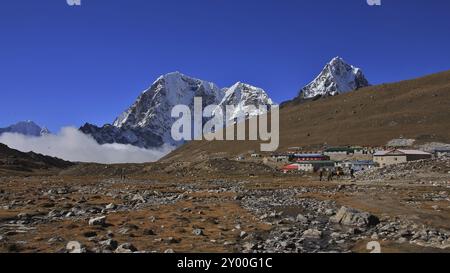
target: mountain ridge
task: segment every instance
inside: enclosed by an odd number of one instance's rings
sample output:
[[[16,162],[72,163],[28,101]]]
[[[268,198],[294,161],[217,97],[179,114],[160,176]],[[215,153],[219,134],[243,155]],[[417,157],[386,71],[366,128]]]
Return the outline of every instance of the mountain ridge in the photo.
[[[40,172],[53,171],[57,171],[76,165],[76,163],[71,162],[60,159],[55,157],[47,156],[40,154],[32,152],[25,153],[8,147],[7,145],[0,143],[0,174],[5,175],[5,174],[10,175],[34,173],[39,174]]]
[[[415,139],[420,143],[433,142],[450,143],[450,91],[450,70],[414,79],[362,88],[356,92],[351,92],[336,96],[299,103],[295,100],[284,104],[280,111],[280,144],[279,151],[284,151],[292,147],[303,147],[313,149],[319,149],[325,146],[345,146],[349,145],[370,146],[385,146],[388,141],[401,137]],[[251,151],[258,151],[261,141],[192,141],[174,151],[160,161],[189,160],[203,156],[220,155],[229,157],[247,153]]]
[[[50,132],[47,128],[43,127],[41,127],[34,122],[30,120],[26,121],[21,121],[19,122],[4,128],[0,128],[0,135],[6,133],[15,133],[24,135],[29,136],[37,137],[50,134]]]
[[[185,143],[174,141],[171,136],[171,128],[175,119],[171,117],[171,111],[174,106],[179,104],[188,105],[192,112],[194,104],[194,97],[202,97],[203,108],[209,105],[217,105],[221,108],[226,103],[232,102],[240,106],[251,104],[245,100],[252,100],[251,102],[260,102],[257,104],[273,103],[264,90],[244,83],[239,82],[229,88],[220,89],[216,84],[188,76],[178,72],[172,72],[161,76],[156,79],[149,88],[142,92],[131,106],[117,117],[112,124],[107,124],[101,127],[87,123],[79,129],[84,133],[93,136],[96,141],[101,144],[111,143],[115,142],[123,144],[131,144],[143,148],[161,147],[164,143],[173,146],[179,146]],[[251,95],[240,97],[239,101],[225,100],[227,92],[235,92],[244,90],[257,93],[256,97]],[[262,97],[258,100],[258,96]],[[256,114],[252,112],[252,116]]]

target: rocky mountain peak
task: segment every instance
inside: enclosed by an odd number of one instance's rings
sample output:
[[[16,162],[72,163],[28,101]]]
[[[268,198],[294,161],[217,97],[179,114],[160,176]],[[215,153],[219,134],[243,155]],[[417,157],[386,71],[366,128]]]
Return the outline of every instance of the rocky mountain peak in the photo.
[[[347,63],[340,57],[335,57],[327,64],[325,66],[321,72],[313,81],[300,90],[300,98],[305,99],[310,99],[320,97],[332,96],[356,90],[370,85],[361,69]]]

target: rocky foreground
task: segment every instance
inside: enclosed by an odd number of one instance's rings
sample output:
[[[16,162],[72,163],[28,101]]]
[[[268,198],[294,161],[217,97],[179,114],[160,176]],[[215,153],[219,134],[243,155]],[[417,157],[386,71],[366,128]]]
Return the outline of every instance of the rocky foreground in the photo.
[[[43,177],[0,177],[0,252],[100,252],[104,253],[155,252],[278,252],[282,253],[329,252],[370,252],[367,247],[369,242],[379,243],[383,252],[450,252],[450,175],[447,171],[448,163],[444,162],[436,168],[428,167],[427,163],[422,163],[420,178],[386,175],[389,171],[384,169],[380,170],[382,178],[370,179],[375,173],[368,173],[353,181],[346,178],[331,183],[319,182],[316,177],[308,176],[283,175],[267,168],[252,168],[256,172],[250,176],[240,173],[241,162],[237,165],[225,160],[221,165],[217,162],[203,163],[195,168],[166,166],[149,167],[148,173],[133,176],[131,171],[136,170],[137,166],[91,166],[83,168],[79,166],[62,174]],[[131,172],[124,180],[117,176],[118,168],[125,168]],[[397,166],[390,171],[399,173],[401,168]],[[231,166],[236,174],[225,171]],[[408,164],[402,170],[410,168]],[[97,175],[85,175],[90,172]],[[226,170],[214,168],[218,166]]]

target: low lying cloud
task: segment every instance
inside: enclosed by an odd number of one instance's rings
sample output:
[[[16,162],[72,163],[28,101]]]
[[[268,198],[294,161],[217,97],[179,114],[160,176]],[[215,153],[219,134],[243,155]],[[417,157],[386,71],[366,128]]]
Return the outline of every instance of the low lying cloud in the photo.
[[[71,127],[65,127],[56,135],[49,135],[38,137],[32,137],[19,134],[15,134],[7,133],[0,136],[0,143],[3,143],[11,148],[24,152],[33,152],[55,157],[70,161],[79,162],[106,163],[104,164],[121,163],[140,163],[156,161],[170,152],[175,148],[171,146],[164,146],[160,148],[150,149],[143,149],[132,145],[114,144],[99,145],[91,136],[84,134],[75,128]]]

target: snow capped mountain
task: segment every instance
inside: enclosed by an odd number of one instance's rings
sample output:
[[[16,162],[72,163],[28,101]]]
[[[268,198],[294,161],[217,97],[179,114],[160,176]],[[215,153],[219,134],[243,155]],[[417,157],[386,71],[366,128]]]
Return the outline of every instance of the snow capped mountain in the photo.
[[[231,105],[235,107],[234,111],[230,117],[230,119],[234,119],[239,116],[239,113],[248,113],[249,117],[253,116],[257,116],[266,113],[265,109],[262,111],[257,108],[261,105],[269,106],[274,104],[267,94],[263,89],[244,83],[238,82],[231,87],[227,89],[223,89],[225,94],[218,107],[222,109],[223,116],[226,114],[226,106]]]
[[[161,137],[164,143],[168,143],[176,145],[172,139],[171,134],[171,128],[175,120],[171,116],[171,111],[174,106],[179,105],[186,105],[193,109],[194,103],[194,97],[202,97],[203,101],[203,107],[213,104],[218,104],[221,100],[223,96],[223,92],[213,83],[189,77],[178,72],[174,72],[165,75],[158,78],[149,89],[143,92],[132,106],[118,117],[112,125],[118,128],[129,128],[149,131]]]
[[[45,135],[50,134],[50,132],[46,127],[42,128],[32,121],[23,121],[7,127],[5,128],[0,128],[0,134],[7,133],[14,133],[21,134],[29,136],[33,136],[37,137]]]
[[[348,64],[340,57],[335,57],[328,63],[317,77],[300,91],[300,98],[305,99],[310,99],[318,97],[332,96],[356,90],[370,85],[363,73],[361,69]]]
[[[107,124],[101,128],[91,124],[87,124],[79,129],[84,133],[93,136],[100,144],[111,143],[131,144],[137,146],[145,148],[159,147],[165,144],[176,146],[183,144],[172,139],[171,132],[172,126],[176,119],[171,117],[172,108],[177,105],[185,105],[189,106],[193,114],[194,100],[195,97],[202,97],[203,108],[209,105],[219,105],[219,107],[225,107],[225,105],[233,105],[237,108],[233,116],[236,116],[238,110],[246,110],[249,105],[253,105],[258,106],[262,104],[271,105],[273,103],[264,90],[239,82],[229,88],[220,89],[216,84],[187,76],[178,72],[173,72],[160,77],[146,90],[139,96],[134,104],[124,112],[114,121],[112,125]],[[249,114],[252,116],[260,114],[258,111],[254,111]],[[204,122],[208,121],[204,118]]]

